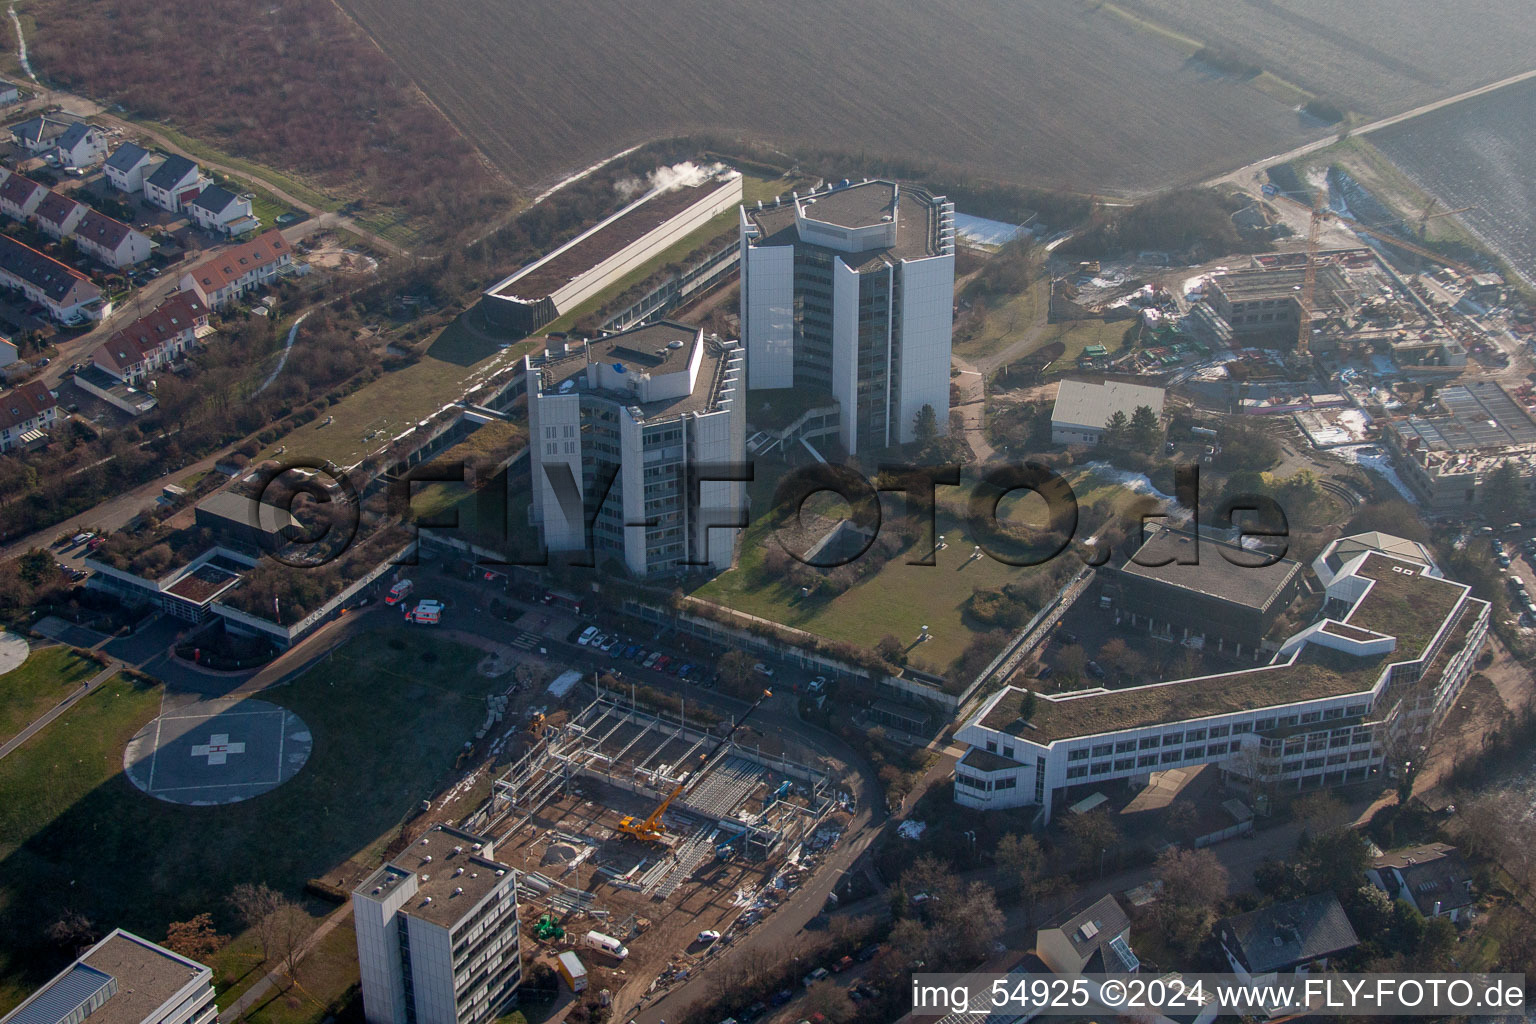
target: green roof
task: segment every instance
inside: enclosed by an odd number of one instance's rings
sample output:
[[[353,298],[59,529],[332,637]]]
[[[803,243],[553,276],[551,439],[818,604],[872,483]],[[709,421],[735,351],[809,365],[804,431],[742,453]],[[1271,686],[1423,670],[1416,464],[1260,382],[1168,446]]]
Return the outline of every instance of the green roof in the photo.
[[[1410,565],[1375,553],[1363,561],[1356,574],[1376,582],[1345,618],[1347,623],[1398,638],[1391,654],[1359,657],[1311,643],[1304,644],[1285,662],[1222,674],[1148,684],[1116,690],[1096,690],[1058,696],[1041,695],[1029,724],[1018,721],[1025,691],[1010,687],[980,722],[983,727],[1009,733],[1043,745],[1059,740],[1273,707],[1373,690],[1387,664],[1419,659],[1435,635],[1455,616],[1468,589],[1464,585],[1418,573],[1422,567],[1413,564],[1411,574],[1398,571]]]

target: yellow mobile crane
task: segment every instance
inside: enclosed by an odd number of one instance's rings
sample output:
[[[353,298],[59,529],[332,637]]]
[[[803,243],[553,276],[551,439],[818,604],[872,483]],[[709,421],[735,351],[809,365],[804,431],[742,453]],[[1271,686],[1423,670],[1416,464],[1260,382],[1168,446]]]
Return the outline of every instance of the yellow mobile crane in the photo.
[[[661,821],[662,815],[676,798],[683,793],[699,773],[696,769],[683,778],[654,811],[643,820],[630,816],[625,816],[618,825],[619,832],[644,841],[660,842],[669,834]],[[772,696],[771,691],[765,689],[756,702],[745,712],[726,736],[720,739],[708,753],[698,755],[700,768],[726,744],[765,700]]]

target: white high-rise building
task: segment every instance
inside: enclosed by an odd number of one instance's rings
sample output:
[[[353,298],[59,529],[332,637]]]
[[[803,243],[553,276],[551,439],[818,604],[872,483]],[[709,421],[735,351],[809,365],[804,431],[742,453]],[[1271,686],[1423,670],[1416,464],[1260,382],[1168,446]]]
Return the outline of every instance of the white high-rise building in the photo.
[[[938,433],[947,432],[954,279],[954,205],[921,189],[877,180],[841,185],[740,211],[742,336],[748,353],[748,386],[752,389],[814,389],[830,392],[841,408],[840,440],[849,453],[913,441],[918,414],[925,405],[933,408]]]
[[[0,1018],[0,1024],[115,1024],[216,1024],[217,1014],[211,968],[119,928],[101,940],[10,1013]]]
[[[532,486],[531,515],[549,552],[592,551],[598,565],[613,557],[639,577],[704,565],[723,571],[731,565],[736,531],[718,524],[733,522],[745,508],[744,483],[707,479],[722,472],[711,468],[743,463],[745,456],[745,408],[743,398],[743,350],[737,342],[707,338],[694,326],[665,320],[594,340],[571,344],[556,340],[542,357],[526,357]]]
[[[371,1024],[484,1024],[495,1019],[515,998],[521,975],[516,886],[512,868],[495,861],[492,840],[438,824],[398,856],[365,879],[352,893],[365,1018]]]

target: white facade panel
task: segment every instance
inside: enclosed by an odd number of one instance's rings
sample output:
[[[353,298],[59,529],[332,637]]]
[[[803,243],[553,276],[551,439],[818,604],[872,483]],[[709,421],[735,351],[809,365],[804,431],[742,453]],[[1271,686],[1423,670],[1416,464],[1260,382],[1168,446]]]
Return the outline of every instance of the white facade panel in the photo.
[[[842,410],[840,421],[840,440],[847,452],[857,452],[858,432],[857,392],[859,309],[859,274],[839,258],[832,261],[833,290],[832,391]]]
[[[624,519],[624,560],[627,568],[636,575],[644,575],[647,571],[645,492],[645,461],[643,429],[626,408],[619,411],[619,419],[622,459],[620,468]]]
[[[742,281],[744,320],[742,325],[748,360],[749,387],[753,389],[790,388],[794,383],[794,298],[793,294],[794,250],[789,246],[748,246],[744,244]]]
[[[532,389],[529,395],[531,478],[534,516],[542,525],[544,542],[550,551],[580,551],[586,548],[585,521],[582,476],[580,397],[574,393],[567,395],[540,395]]]
[[[948,432],[954,277],[954,260],[951,254],[901,264],[900,355],[900,392],[891,411],[897,430],[894,435],[900,444],[913,441],[915,418],[924,405],[932,405],[936,415],[938,432],[942,435]]]

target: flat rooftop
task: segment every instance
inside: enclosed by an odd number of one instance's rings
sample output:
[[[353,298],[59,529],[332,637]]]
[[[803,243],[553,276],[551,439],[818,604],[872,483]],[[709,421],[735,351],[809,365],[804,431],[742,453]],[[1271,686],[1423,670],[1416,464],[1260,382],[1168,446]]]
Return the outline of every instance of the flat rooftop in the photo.
[[[1211,281],[1232,301],[1252,301],[1256,299],[1292,297],[1299,298],[1305,275],[1305,267],[1284,267],[1275,269],[1259,268],[1232,271],[1214,276]],[[1347,277],[1337,265],[1324,264],[1317,267],[1317,287],[1320,291],[1337,292],[1350,290]]]
[[[110,936],[82,958],[80,963],[117,978],[118,991],[87,1018],[94,1024],[138,1024],[200,975],[206,968],[147,941],[120,931]]]
[[[634,328],[589,342],[588,351],[593,362],[621,363],[628,369],[639,369],[654,375],[685,371],[699,332],[697,328],[674,321],[663,320],[655,323]]]
[[[1269,607],[1279,593],[1303,568],[1298,561],[1283,558],[1269,565],[1256,564],[1266,557],[1264,552],[1250,550],[1206,537],[1197,538],[1191,532],[1163,529],[1156,532],[1118,571],[1127,575],[1153,581],[1169,587],[1195,592],[1235,605],[1260,611]],[[1165,565],[1144,564],[1171,560]],[[1179,564],[1197,558],[1197,564]]]
[[[740,346],[728,349],[724,343],[705,337],[696,384],[690,393],[676,398],[638,403],[630,393],[601,388],[589,388],[586,383],[586,368],[589,362],[627,362],[622,358],[606,358],[599,353],[615,351],[601,347],[609,338],[590,343],[586,349],[576,344],[568,354],[561,356],[529,357],[530,370],[540,373],[540,391],[545,395],[582,394],[624,405],[634,411],[641,421],[713,411],[719,399],[725,370],[731,352]],[[640,367],[650,373],[672,372],[664,367],[688,352],[687,345],[682,349],[669,354],[661,369],[654,367]],[[676,340],[680,337],[675,333],[656,336]],[[574,381],[563,393],[560,387],[568,381]],[[650,358],[659,359],[653,352]]]
[[[1371,691],[1387,664],[1419,660],[1434,637],[1456,613],[1468,588],[1458,583],[1419,574],[1420,566],[1373,553],[1367,556],[1356,573],[1375,582],[1344,618],[1345,623],[1398,638],[1393,653],[1362,658],[1307,642],[1286,661],[1247,670],[1112,690],[1099,689],[1058,696],[1040,694],[1034,716],[1027,725],[1019,720],[1026,690],[1010,686],[980,721],[983,726],[1040,743],[1293,704],[1298,702]],[[1411,574],[1398,571],[1411,566]]]
[[[492,294],[502,297],[533,301],[549,296],[571,281],[720,188],[724,184],[718,177],[696,186],[683,186],[649,195],[599,228],[538,262],[532,264],[494,288]]]
[[[841,227],[854,228],[866,227],[884,223],[896,213],[899,188],[894,182],[876,180],[818,193],[805,208],[805,216]]]
[[[1496,382],[1478,381],[1441,388],[1437,399],[1447,412],[1428,417],[1414,416],[1392,423],[1402,437],[1416,437],[1432,452],[1467,452],[1536,444],[1536,423]]]
[[[499,885],[504,884],[511,868],[475,850],[475,844],[484,840],[456,830],[434,828],[361,883],[356,891],[375,899],[381,899],[410,876],[416,876],[418,889],[398,912],[450,929],[475,905]]]
[[[835,252],[851,269],[864,271],[906,260],[927,258],[941,254],[938,219],[938,205],[933,196],[924,190],[904,185],[899,187],[896,205],[897,243],[893,247],[854,253]],[[890,209],[890,182],[872,181],[816,194],[807,216],[843,226],[864,226],[879,221]],[[748,207],[745,213],[761,234],[752,244],[766,246],[799,245],[814,249],[822,247],[800,241],[796,225],[795,202],[791,197],[782,197],[777,205],[766,204],[760,209]],[[856,193],[844,200],[844,193]]]

